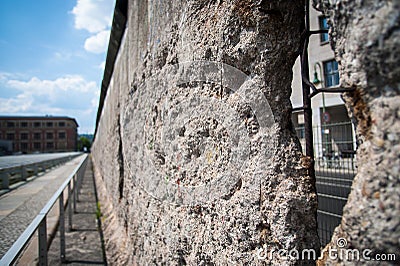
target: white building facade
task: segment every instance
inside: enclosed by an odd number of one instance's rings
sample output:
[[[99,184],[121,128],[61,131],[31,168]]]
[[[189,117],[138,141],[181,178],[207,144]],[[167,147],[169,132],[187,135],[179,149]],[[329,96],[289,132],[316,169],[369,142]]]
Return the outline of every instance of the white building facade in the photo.
[[[312,118],[313,128],[315,157],[318,158],[336,153],[343,157],[347,157],[354,154],[355,146],[355,136],[353,127],[348,116],[348,114],[340,93],[320,93],[312,98],[312,110],[313,114]],[[309,59],[309,73],[310,81],[314,83],[317,88],[335,88],[339,87],[339,74],[338,65],[334,58],[334,53],[329,43],[329,37],[327,33],[325,34],[315,34],[310,37],[308,49]],[[294,108],[302,107],[302,86],[300,56],[296,61],[293,70],[292,92],[291,101]],[[318,11],[310,6],[310,30],[328,29],[327,19]],[[303,147],[305,147],[304,132],[304,120],[303,111],[293,113],[292,119]]]

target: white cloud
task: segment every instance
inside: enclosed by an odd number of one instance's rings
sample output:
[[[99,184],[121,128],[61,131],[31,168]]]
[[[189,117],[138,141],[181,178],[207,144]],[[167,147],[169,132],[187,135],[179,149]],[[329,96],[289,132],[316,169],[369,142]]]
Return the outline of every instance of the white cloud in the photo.
[[[0,87],[8,91],[13,91],[13,94],[7,95],[0,91],[0,113],[10,115],[64,115],[76,118],[79,124],[87,131],[93,131],[95,115],[97,110],[99,88],[95,82],[86,80],[82,77],[78,75],[68,75],[52,80],[44,80],[34,77],[27,81],[19,79],[10,75],[0,75]]]
[[[5,82],[10,79],[17,79],[15,78],[21,79],[26,78],[26,75],[19,73],[0,72],[0,84]]]
[[[39,95],[43,94],[47,95],[56,93],[62,91],[66,91],[70,92],[74,91],[79,92],[86,92],[90,91],[91,87],[96,86],[95,82],[88,82],[82,77],[78,75],[66,75],[66,76],[58,78],[54,80],[42,80],[36,77],[31,78],[29,81],[24,81],[11,79],[6,82],[10,87],[28,93],[33,93]]]
[[[55,52],[53,55],[53,59],[56,61],[68,61],[72,58],[73,54],[72,53],[64,52]]]
[[[88,51],[94,53],[101,53],[105,52],[108,46],[108,44],[110,32],[109,30],[104,30],[95,35],[90,37],[86,39],[84,47],[86,51]]]
[[[71,12],[75,15],[75,29],[83,29],[88,31],[92,33],[96,33],[104,30],[110,27],[114,8],[114,0],[78,0],[76,5]]]
[[[75,17],[75,29],[81,29],[86,30],[91,33],[91,36],[86,39],[84,46],[85,50],[89,52],[96,53],[100,54],[105,52],[107,48],[110,33],[110,29],[115,2],[115,0],[77,0],[77,5],[73,8],[72,13]]]
[[[106,62],[104,60],[98,67],[102,70],[106,69],[105,68],[105,66]]]
[[[31,99],[26,95],[20,94],[13,98],[0,98],[0,113],[13,113],[24,112],[29,109],[32,105],[32,99]]]

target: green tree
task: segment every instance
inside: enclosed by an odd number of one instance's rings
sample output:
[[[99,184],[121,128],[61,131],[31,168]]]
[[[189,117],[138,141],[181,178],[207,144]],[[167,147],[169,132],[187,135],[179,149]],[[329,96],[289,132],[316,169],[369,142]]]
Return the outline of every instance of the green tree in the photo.
[[[78,141],[78,151],[90,151],[91,143],[91,141],[86,137],[80,137]]]

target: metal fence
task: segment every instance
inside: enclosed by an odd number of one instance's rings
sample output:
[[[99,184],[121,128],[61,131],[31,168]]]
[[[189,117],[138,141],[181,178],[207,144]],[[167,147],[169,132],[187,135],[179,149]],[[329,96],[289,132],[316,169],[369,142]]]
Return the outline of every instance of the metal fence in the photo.
[[[80,161],[78,165],[70,175],[54,194],[36,217],[7,252],[0,260],[0,265],[11,265],[15,263],[19,256],[23,251],[36,231],[38,232],[39,248],[38,247],[39,261],[39,265],[48,265],[47,256],[48,247],[47,238],[47,216],[55,203],[59,200],[59,206],[60,216],[59,220],[60,240],[60,258],[63,263],[65,260],[65,208],[68,207],[68,229],[72,231],[72,219],[73,211],[76,212],[76,202],[78,200],[79,191],[88,160],[88,155],[85,155]],[[64,203],[64,190],[67,190],[68,196],[67,206]]]
[[[47,170],[51,168],[65,163],[80,155],[82,153],[69,153],[66,155],[61,157],[49,159],[41,161],[26,163],[28,162],[22,162],[21,165],[14,165],[10,167],[4,167],[0,168],[0,189],[9,189],[12,184],[22,181],[26,181],[28,177],[37,175],[41,172],[45,172]]]
[[[318,200],[318,232],[320,239],[321,245],[324,246],[330,241],[334,230],[340,223],[344,205],[346,204],[351,185],[357,170],[355,149],[356,147],[354,132],[351,122],[343,122],[332,124],[324,124],[313,127],[315,162],[316,185]],[[304,132],[304,127],[297,127],[296,132],[304,149],[305,145]]]

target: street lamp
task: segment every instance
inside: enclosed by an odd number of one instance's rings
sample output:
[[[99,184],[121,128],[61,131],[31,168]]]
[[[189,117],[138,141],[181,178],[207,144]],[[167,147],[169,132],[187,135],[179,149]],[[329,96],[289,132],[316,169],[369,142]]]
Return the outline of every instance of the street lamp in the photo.
[[[313,82],[313,84],[317,85],[321,83],[321,82],[318,78],[318,74],[316,70],[316,65],[319,65],[319,63],[316,63],[314,66],[314,78],[312,82]]]
[[[313,83],[316,85],[320,84],[321,82],[322,84],[322,68],[320,63],[318,62],[317,61],[314,65],[314,78]],[[317,70],[317,66],[319,69],[319,71],[321,75],[321,80],[319,80]]]
[[[322,88],[324,85],[322,72],[322,68],[319,62],[316,62],[314,65],[314,77],[313,82],[316,86],[317,85],[321,84]],[[325,113],[325,101],[324,92],[322,92],[323,108],[323,113]],[[319,80],[317,70],[317,66],[319,69],[319,71],[321,75],[321,80]]]

